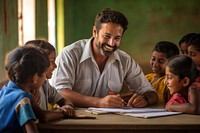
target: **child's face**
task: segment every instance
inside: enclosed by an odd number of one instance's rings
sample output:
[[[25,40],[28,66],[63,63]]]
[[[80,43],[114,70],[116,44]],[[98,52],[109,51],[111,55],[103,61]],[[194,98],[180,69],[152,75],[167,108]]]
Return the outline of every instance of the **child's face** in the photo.
[[[188,53],[189,57],[191,57],[193,61],[194,61],[196,65],[198,70],[200,71],[200,53],[196,48],[191,45],[188,47],[188,49],[189,55]]]
[[[188,44],[186,43],[181,43],[180,45],[180,49],[182,53],[183,54],[188,55]]]
[[[49,57],[50,65],[47,71],[47,75],[46,78],[49,79],[53,76],[52,75],[53,70],[58,66],[55,64],[56,54],[55,52],[51,52],[48,57]]]
[[[166,73],[165,71],[166,75],[166,79],[165,82],[169,90],[171,95],[176,94],[174,93],[180,92],[183,87],[184,87],[183,84],[183,80],[182,80],[178,77],[179,76],[174,74],[170,71],[169,67],[166,67]]]
[[[35,79],[38,79],[34,81],[31,87],[31,89],[33,89],[38,90],[43,84],[46,79],[46,77],[47,71],[46,71],[40,76],[36,74],[35,76],[38,77]]]
[[[158,75],[163,76],[165,75],[165,68],[168,62],[168,60],[165,53],[154,51],[153,50],[152,55],[150,61],[150,66],[153,72],[154,72]]]

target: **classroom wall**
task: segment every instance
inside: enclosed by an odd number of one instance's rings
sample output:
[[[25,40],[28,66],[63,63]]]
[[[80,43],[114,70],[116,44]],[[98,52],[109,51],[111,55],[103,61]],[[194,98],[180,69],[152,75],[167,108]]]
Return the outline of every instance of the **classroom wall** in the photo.
[[[17,47],[18,47],[18,20],[20,16],[18,16],[18,0],[0,0],[0,45],[0,82],[6,79],[7,79],[6,73],[4,67],[4,60],[7,52],[8,52]],[[36,6],[36,11],[35,9],[36,17],[36,38],[44,39],[48,39],[48,30],[47,24],[48,26],[47,19],[47,0],[35,0]]]
[[[128,29],[125,33],[121,45],[121,49],[126,51],[128,53],[136,60],[137,60],[142,67],[145,73],[151,72],[149,65],[149,60],[151,55],[151,51],[156,43],[164,40],[173,42],[177,44],[183,35],[189,32],[199,32],[200,30],[199,21],[200,23],[200,7],[199,9],[200,1],[198,0],[185,0],[187,1],[179,0],[94,0],[65,0],[65,32],[65,44],[67,45],[79,39],[91,37],[92,33],[92,28],[94,20],[95,15],[103,9],[109,7],[121,11],[128,18],[129,22]]]
[[[92,28],[95,16],[99,12],[104,8],[109,7],[121,11],[128,18],[129,22],[128,29],[125,33],[121,45],[121,49],[124,50],[132,56],[142,67],[145,73],[151,72],[149,65],[149,60],[151,55],[151,51],[155,44],[159,41],[165,40],[173,42],[177,44],[181,37],[185,34],[189,32],[199,32],[200,30],[199,21],[200,23],[200,7],[199,9],[200,1],[198,0],[185,0],[187,1],[179,0],[64,0],[64,35],[65,45],[69,44],[80,39],[86,38],[90,38],[92,34]],[[0,19],[1,17],[0,26],[0,82],[5,78],[5,72],[3,66],[3,60],[7,52],[17,46],[18,42],[17,2],[18,0],[0,0]],[[47,20],[46,13],[47,9],[46,5],[47,0],[37,0],[36,7],[37,5],[36,14],[36,37],[41,38],[47,38]]]
[[[5,0],[7,1],[0,0],[0,83],[4,78],[5,80],[6,76],[3,65],[4,59],[7,52],[18,46],[18,16],[17,11],[18,9],[16,5],[17,5],[17,0]]]

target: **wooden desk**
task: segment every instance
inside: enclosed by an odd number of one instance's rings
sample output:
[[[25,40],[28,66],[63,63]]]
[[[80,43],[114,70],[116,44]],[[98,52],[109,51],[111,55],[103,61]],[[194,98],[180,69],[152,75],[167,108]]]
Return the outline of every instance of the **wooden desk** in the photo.
[[[94,115],[98,118],[94,119],[66,119],[52,122],[44,123],[38,123],[37,125],[41,133],[101,133],[132,133],[130,132],[139,133],[192,133],[199,133],[200,131],[200,115],[192,115],[184,114],[169,116],[154,118],[144,119],[146,118],[139,118],[128,116],[112,114],[104,114],[102,115]],[[79,109],[81,110],[77,110],[77,114],[83,114],[92,115],[89,113],[84,111],[84,109]]]

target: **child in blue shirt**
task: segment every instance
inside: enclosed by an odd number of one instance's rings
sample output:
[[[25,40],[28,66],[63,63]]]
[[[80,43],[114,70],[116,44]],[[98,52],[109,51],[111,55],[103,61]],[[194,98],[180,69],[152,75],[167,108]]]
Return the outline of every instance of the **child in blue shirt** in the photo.
[[[31,47],[18,47],[9,53],[6,60],[5,64],[5,68],[8,76],[10,80],[8,84],[1,89],[0,94],[0,124],[1,122],[0,131],[2,133],[23,133],[21,132],[33,133],[31,132],[37,133],[38,131],[35,122],[36,118],[32,108],[32,96],[30,93],[31,90],[35,90],[39,89],[44,82],[46,78],[46,71],[50,64],[47,56],[41,51],[35,48]]]
[[[175,57],[173,56],[179,55],[179,49],[177,45],[171,42],[167,41],[159,41],[155,46],[152,51],[152,53],[150,61],[150,66],[153,72],[146,75],[147,80],[148,80],[155,89],[157,91],[159,99],[158,103],[159,107],[161,105],[165,105],[167,101],[168,101],[170,96],[166,85],[164,82],[165,80],[165,69],[168,62],[170,58]]]

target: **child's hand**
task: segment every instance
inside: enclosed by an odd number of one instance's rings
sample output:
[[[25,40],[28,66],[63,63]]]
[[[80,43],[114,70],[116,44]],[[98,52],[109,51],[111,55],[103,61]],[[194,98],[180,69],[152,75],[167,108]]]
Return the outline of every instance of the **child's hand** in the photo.
[[[62,106],[61,108],[59,108],[63,113],[66,117],[73,117],[77,114],[76,113],[74,109],[71,105],[66,105]]]
[[[166,107],[166,110],[169,111],[173,111],[171,108],[171,106],[174,104],[170,103],[172,104],[168,104]]]

